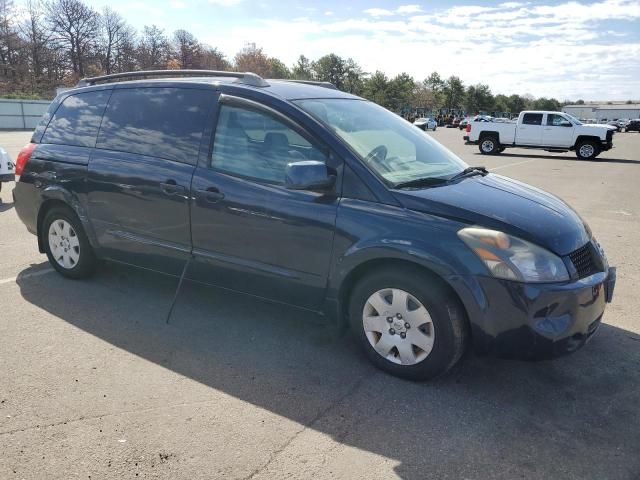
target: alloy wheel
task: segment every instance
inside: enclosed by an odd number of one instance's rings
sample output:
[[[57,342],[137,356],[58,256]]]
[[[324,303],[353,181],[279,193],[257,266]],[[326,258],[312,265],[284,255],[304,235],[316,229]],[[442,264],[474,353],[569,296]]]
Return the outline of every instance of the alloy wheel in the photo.
[[[581,146],[580,147],[579,152],[582,157],[587,158],[591,157],[594,153],[595,150],[593,146],[589,144],[585,144]]]
[[[493,151],[494,149],[494,142],[491,140],[484,140],[482,143],[482,150],[485,152],[489,153]]]

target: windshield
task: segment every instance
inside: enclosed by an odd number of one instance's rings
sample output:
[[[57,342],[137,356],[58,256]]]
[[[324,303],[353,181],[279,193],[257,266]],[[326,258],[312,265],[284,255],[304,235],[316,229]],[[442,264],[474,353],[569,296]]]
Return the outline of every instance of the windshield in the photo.
[[[570,119],[575,125],[582,125],[582,122],[576,118],[569,114],[565,113],[563,114]]]
[[[363,100],[341,99],[308,99],[294,101],[297,105],[334,131],[341,139],[351,147],[376,174],[390,184],[394,185],[425,178],[446,180],[465,169],[467,165],[455,155],[422,131],[397,115],[371,102]]]

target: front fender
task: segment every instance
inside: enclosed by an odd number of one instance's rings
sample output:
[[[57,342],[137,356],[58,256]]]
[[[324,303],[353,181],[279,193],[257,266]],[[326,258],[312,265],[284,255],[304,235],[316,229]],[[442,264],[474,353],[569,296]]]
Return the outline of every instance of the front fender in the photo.
[[[327,291],[327,298],[338,311],[338,316],[342,311],[341,298],[361,270],[395,262],[414,265],[425,269],[436,275],[451,286],[462,298],[462,293],[469,300],[468,287],[450,279],[486,274],[486,268],[477,257],[457,236],[457,231],[467,225],[460,222],[392,206],[349,199],[343,199],[339,207],[333,257]],[[457,292],[463,286],[464,292]]]

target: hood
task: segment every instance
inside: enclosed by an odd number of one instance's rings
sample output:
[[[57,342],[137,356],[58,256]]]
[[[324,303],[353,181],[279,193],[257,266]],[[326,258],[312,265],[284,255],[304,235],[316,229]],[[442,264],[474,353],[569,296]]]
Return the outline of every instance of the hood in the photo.
[[[598,127],[605,128],[609,130],[616,130],[616,127],[612,125],[604,124],[584,124],[581,126],[593,128],[594,127]]]
[[[424,189],[408,190],[394,190],[394,194],[406,208],[442,217],[458,220],[471,225],[476,225],[494,229],[528,240],[561,256],[566,255],[587,243],[590,237],[590,232],[578,214],[559,198],[534,187],[499,175],[490,174],[483,177],[475,176],[462,179],[458,182]]]

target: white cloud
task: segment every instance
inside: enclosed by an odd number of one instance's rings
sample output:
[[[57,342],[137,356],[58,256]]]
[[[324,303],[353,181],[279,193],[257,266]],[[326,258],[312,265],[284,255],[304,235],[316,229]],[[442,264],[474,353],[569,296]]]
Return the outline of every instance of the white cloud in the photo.
[[[297,21],[285,20],[262,20],[258,26],[233,28],[230,35],[217,35],[202,39],[233,56],[247,41],[258,43],[268,54],[280,58],[290,66],[301,53],[312,59],[333,52],[344,57],[353,57],[368,73],[380,69],[391,76],[406,71],[418,79],[424,78],[436,69],[444,76],[458,75],[467,83],[488,83],[495,93],[531,93],[537,96],[553,96],[560,99],[595,98],[603,100],[637,98],[640,87],[640,44],[638,37],[640,18],[640,3],[635,0],[601,0],[588,4],[572,1],[552,5],[512,2],[492,7],[472,5],[401,17],[388,10],[376,9],[365,18],[337,19],[322,16]],[[623,29],[614,39],[599,23],[605,20],[623,21],[636,32],[622,37]]]
[[[365,13],[373,17],[376,17],[389,16],[393,15],[393,12],[389,10],[380,8],[372,8],[364,10],[364,14]]]
[[[402,5],[398,7],[395,11],[397,13],[402,15],[407,14],[419,13],[423,11],[421,6],[416,4],[410,4],[408,5]]]

